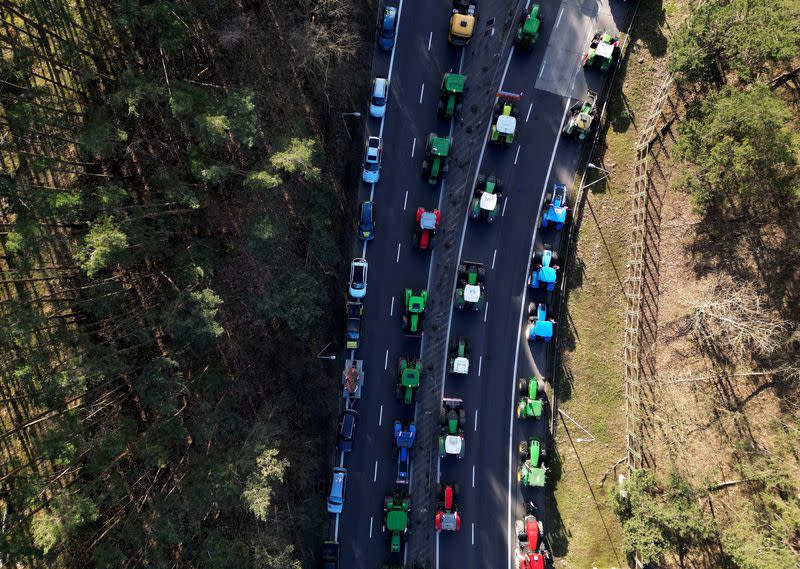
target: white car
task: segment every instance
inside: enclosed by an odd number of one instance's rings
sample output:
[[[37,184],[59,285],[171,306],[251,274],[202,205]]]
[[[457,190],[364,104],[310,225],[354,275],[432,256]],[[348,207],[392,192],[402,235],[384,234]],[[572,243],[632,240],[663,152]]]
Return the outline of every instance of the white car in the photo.
[[[373,82],[372,93],[370,101],[369,110],[370,117],[380,118],[384,117],[387,105],[388,97],[389,83],[386,78],[376,77]]]
[[[351,263],[349,286],[349,293],[352,298],[356,299],[360,299],[365,297],[367,290],[367,281],[368,263],[366,259],[362,258],[354,258]]]
[[[368,140],[366,148],[362,173],[362,180],[367,183],[374,183],[378,182],[380,173],[380,165],[382,150],[382,143],[380,137],[371,136]]]

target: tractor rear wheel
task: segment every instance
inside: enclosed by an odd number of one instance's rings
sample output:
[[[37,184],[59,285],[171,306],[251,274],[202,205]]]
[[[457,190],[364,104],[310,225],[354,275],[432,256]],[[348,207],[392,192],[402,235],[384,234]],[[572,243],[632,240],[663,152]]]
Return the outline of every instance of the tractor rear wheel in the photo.
[[[486,275],[486,271],[485,267],[479,267],[478,270],[478,278],[481,282],[482,281],[484,280]]]
[[[543,257],[543,253],[542,251],[538,251],[534,254],[533,263],[535,265],[541,266],[542,265]]]
[[[467,270],[466,265],[462,263],[458,267],[458,278],[461,279],[466,279],[467,275]]]
[[[558,253],[556,252],[552,252],[551,265],[556,264],[558,263],[559,257]]]
[[[439,421],[442,426],[446,425],[447,419],[447,414],[444,408],[440,409]]]
[[[527,461],[530,456],[529,449],[527,441],[524,440],[519,442],[518,449],[518,454],[521,461]]]
[[[460,487],[458,483],[455,483],[452,485],[454,497],[457,498],[460,494]]]
[[[466,414],[464,409],[463,408],[458,410],[458,421],[459,427],[464,428],[464,427],[466,423]]]

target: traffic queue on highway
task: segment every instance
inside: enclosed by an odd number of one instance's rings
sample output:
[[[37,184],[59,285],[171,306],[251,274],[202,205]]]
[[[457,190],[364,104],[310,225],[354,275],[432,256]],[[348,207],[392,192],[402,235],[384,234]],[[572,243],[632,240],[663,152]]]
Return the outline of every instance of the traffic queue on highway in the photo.
[[[358,426],[358,405],[365,387],[364,360],[356,356],[362,348],[362,320],[367,293],[369,266],[365,253],[368,244],[376,238],[376,209],[373,200],[360,203],[357,236],[363,244],[362,255],[351,260],[346,313],[345,346],[348,352],[341,378],[343,406],[335,448],[342,458],[331,474],[327,505],[328,513],[338,515],[345,509],[347,480],[344,456],[352,450]],[[419,434],[414,420],[394,420],[392,432],[396,466],[393,491],[384,498],[382,528],[389,544],[389,568],[401,566],[401,552],[409,530],[411,459],[417,436],[437,438],[440,460],[464,458],[466,411],[463,399],[444,396],[439,409],[439,432]],[[531,260],[527,283],[531,297],[526,335],[528,342],[551,342],[555,332],[554,299],[561,278],[558,251],[570,219],[569,190],[564,183],[556,183],[544,199],[536,224],[541,238]],[[542,522],[534,516],[535,504],[530,500],[526,515],[515,523],[514,569],[543,569],[550,557],[545,544]],[[486,268],[481,262],[462,259],[458,265],[453,306],[459,310],[482,311],[486,300]],[[478,174],[468,202],[467,216],[474,222],[492,224],[499,216],[504,184],[492,171]],[[518,441],[517,481],[522,489],[545,486],[547,469],[545,465],[547,441],[531,437]],[[517,128],[517,93],[499,91],[497,95],[487,141],[500,149],[512,145]],[[436,532],[460,531],[462,522],[458,504],[459,482],[450,480],[438,482],[431,524]],[[451,136],[431,132],[427,137],[421,169],[427,183],[437,188],[447,174],[453,141]],[[401,404],[412,409],[424,370],[419,352],[397,358],[394,393]],[[400,325],[406,337],[422,338],[429,291],[423,288],[406,288],[402,297]],[[518,379],[515,412],[519,421],[542,418],[545,411],[543,378],[531,377]],[[463,47],[471,42],[478,15],[476,0],[454,0],[447,38],[451,45]],[[597,120],[597,95],[591,91],[572,107],[562,134],[582,141],[588,138]],[[437,111],[438,119],[450,121],[461,113],[461,101],[467,86],[467,76],[449,71],[442,76]],[[413,240],[419,255],[430,251],[443,216],[438,208],[412,207],[415,231]],[[596,33],[583,59],[584,66],[595,66],[605,71],[619,52],[619,39],[606,32]],[[540,7],[533,3],[521,16],[513,40],[516,48],[531,51],[538,38],[541,24]],[[368,136],[360,179],[367,184],[379,184],[383,143],[381,136]],[[449,339],[447,372],[465,376],[470,370],[470,339],[460,336]],[[370,118],[383,121],[391,91],[389,78],[374,77],[368,106]],[[394,5],[384,8],[378,34],[378,48],[387,51],[394,50],[399,14]],[[323,547],[323,563],[325,568],[339,568],[339,543],[329,540]]]

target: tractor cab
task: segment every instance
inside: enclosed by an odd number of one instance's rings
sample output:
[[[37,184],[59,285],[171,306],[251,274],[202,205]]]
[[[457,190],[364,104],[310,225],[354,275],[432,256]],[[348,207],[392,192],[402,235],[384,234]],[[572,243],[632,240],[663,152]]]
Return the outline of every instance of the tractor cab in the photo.
[[[478,177],[470,208],[469,214],[472,219],[494,222],[500,211],[499,199],[501,195],[501,185],[497,178],[493,174],[488,176],[481,175]]]
[[[409,404],[413,403],[416,389],[419,387],[420,383],[421,374],[423,366],[422,361],[414,358],[401,358],[399,361],[399,382],[397,386],[397,395],[398,399],[402,399],[404,404]]]
[[[596,33],[591,40],[589,50],[584,54],[582,65],[589,67],[599,67],[601,71],[607,71],[611,66],[619,50],[620,40],[620,36],[614,36],[607,31]]]
[[[521,94],[505,92],[502,91],[498,93],[498,101],[495,107],[494,114],[494,122],[491,128],[489,138],[490,142],[499,143],[510,145],[513,141],[517,123],[513,102],[521,100]]]
[[[549,293],[555,289],[559,267],[556,263],[558,262],[558,254],[550,250],[548,245],[545,245],[546,249],[536,252],[533,259],[533,269],[529,278],[529,286],[533,289],[537,289],[542,285]]]
[[[592,130],[597,114],[596,104],[597,98],[597,94],[592,91],[587,91],[587,94],[583,101],[579,101],[570,108],[571,115],[569,120],[563,131],[564,134],[574,137],[581,141],[586,139]]]
[[[446,119],[452,118],[461,108],[461,99],[466,88],[466,84],[467,76],[449,72],[444,74],[442,78],[440,99],[437,112],[439,118]]]
[[[542,22],[540,14],[540,6],[537,4],[533,4],[528,12],[523,12],[520,22],[518,26],[514,40],[515,45],[524,49],[530,50],[538,39]]]
[[[423,172],[429,184],[435,184],[447,174],[449,168],[448,163],[452,142],[451,137],[440,137],[434,133],[430,133],[427,140],[425,156],[423,163]]]
[[[554,228],[558,230],[562,229],[566,221],[568,213],[568,191],[565,185],[561,183],[555,183],[553,191],[546,196],[545,207],[545,211],[543,215],[541,226],[546,228],[552,224]]]
[[[485,269],[482,263],[470,261],[466,261],[459,265],[458,272],[458,278],[456,292],[456,307],[460,309],[469,307],[476,311],[483,308],[485,297]]]
[[[411,450],[416,438],[416,427],[414,422],[412,421],[404,428],[400,420],[396,420],[394,424],[394,438],[397,456],[397,470],[396,483],[401,484],[405,484],[409,483],[410,475],[410,468]]]
[[[405,313],[403,317],[403,329],[407,335],[414,336],[421,336],[423,332],[422,329],[422,317],[424,313],[427,297],[427,290],[423,290],[415,291],[411,289],[405,289],[404,301],[405,305]]]
[[[453,45],[460,46],[464,46],[468,44],[472,38],[477,18],[477,5],[475,0],[453,0],[453,8],[449,26],[448,41]]]
[[[521,378],[518,383],[519,398],[517,404],[516,412],[519,419],[533,418],[537,418],[542,415],[544,402],[542,398],[545,386],[544,381],[532,376],[529,378]]]
[[[528,341],[539,341],[550,342],[553,336],[555,323],[552,319],[547,319],[547,309],[544,303],[539,303],[536,308],[535,315],[529,318],[528,337]]]

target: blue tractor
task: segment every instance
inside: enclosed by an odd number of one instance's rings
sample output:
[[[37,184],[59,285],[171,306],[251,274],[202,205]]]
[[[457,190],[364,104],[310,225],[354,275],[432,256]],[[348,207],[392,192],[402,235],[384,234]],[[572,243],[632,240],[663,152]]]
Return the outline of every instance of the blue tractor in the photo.
[[[538,289],[541,285],[549,292],[555,289],[559,269],[558,260],[558,254],[552,251],[549,245],[545,245],[544,250],[535,253],[532,263],[532,271],[527,282],[532,289]]]
[[[394,433],[395,449],[397,456],[397,475],[396,482],[399,484],[409,484],[410,470],[411,449],[414,443],[416,435],[416,428],[413,420],[404,428],[401,420],[395,420],[394,425]]]
[[[545,204],[545,209],[541,223],[541,227],[548,227],[552,225],[556,230],[561,230],[566,223],[569,209],[568,206],[568,191],[566,185],[559,183],[555,183],[552,192],[546,195]]]
[[[539,303],[536,307],[534,315],[529,318],[529,325],[527,331],[527,336],[529,341],[543,342],[550,342],[553,336],[555,325],[555,320],[547,318],[547,306],[543,303]]]

